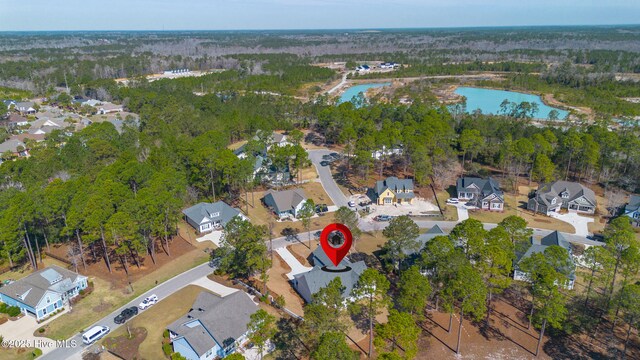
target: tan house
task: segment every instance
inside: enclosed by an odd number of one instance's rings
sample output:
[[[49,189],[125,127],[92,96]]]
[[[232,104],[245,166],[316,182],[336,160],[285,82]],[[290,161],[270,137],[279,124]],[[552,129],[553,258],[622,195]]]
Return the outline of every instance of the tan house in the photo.
[[[413,181],[410,179],[400,179],[396,177],[389,177],[382,181],[377,181],[373,191],[373,197],[378,205],[401,204],[412,204],[415,197]]]

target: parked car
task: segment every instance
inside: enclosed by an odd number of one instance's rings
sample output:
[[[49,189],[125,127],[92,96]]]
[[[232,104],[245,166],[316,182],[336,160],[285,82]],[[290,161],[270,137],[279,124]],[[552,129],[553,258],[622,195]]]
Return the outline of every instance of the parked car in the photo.
[[[110,328],[106,326],[95,326],[90,329],[82,334],[82,340],[84,344],[89,345],[93,343],[101,338],[110,332]]]
[[[336,152],[332,152],[334,153],[330,153],[329,156],[336,160],[340,158],[340,154]]]
[[[593,233],[595,234],[589,235],[586,238],[590,240],[602,242],[606,241],[603,235],[598,233]]]
[[[451,204],[457,204],[459,203],[459,199],[457,198],[450,198],[446,200],[446,203]]]
[[[325,204],[317,204],[315,208],[315,212],[318,214],[326,213],[328,210],[328,206]]]
[[[390,221],[392,218],[391,216],[387,215],[378,215],[373,219],[376,221],[382,222],[386,221]]]
[[[134,306],[125,309],[118,315],[114,318],[114,322],[117,324],[122,324],[134,316],[138,314],[138,308]]]
[[[331,160],[333,157],[329,154],[325,154],[327,155],[323,155],[322,158],[324,160]]]
[[[156,304],[158,301],[158,297],[154,294],[153,294],[148,297],[145,298],[138,306],[140,310],[144,310],[151,306]]]
[[[313,234],[314,238],[319,239],[321,235],[322,231],[317,231]]]
[[[349,201],[348,204],[349,207],[355,207],[356,205],[355,201]]]
[[[322,161],[321,160],[320,165],[324,167],[324,166],[328,166],[330,163],[327,161]]]
[[[362,200],[359,202],[359,206],[363,207],[366,206],[370,205],[372,204],[371,200]]]

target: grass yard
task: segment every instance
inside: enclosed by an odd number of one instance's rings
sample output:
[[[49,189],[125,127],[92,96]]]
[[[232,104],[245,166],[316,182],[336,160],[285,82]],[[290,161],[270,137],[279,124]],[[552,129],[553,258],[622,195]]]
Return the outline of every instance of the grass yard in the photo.
[[[444,220],[449,221],[458,221],[458,216],[456,208],[453,206],[446,204],[446,200],[451,197],[447,191],[443,190],[436,193],[438,201],[444,213]],[[428,199],[435,205],[437,205],[433,199]]]
[[[36,355],[38,352],[41,353],[41,349],[29,348],[10,348],[0,347],[0,359],[7,360],[31,360],[37,358],[40,354]]]
[[[156,283],[161,283],[179,274],[208,261],[209,257],[204,251],[195,249],[167,263],[153,272],[133,282],[134,293],[131,293],[129,288],[114,288],[109,282],[97,277],[89,279],[94,282],[94,292],[72,307],[72,314],[64,315],[50,322],[46,327],[46,333],[47,337],[58,340],[67,339],[110,313],[130,300],[156,286]]]
[[[318,175],[314,166],[310,166],[301,170],[301,180],[304,181],[306,180],[314,182],[318,177]]]
[[[279,237],[283,229],[290,227],[297,229],[301,232],[305,231],[301,221],[276,221],[276,217],[262,204],[261,200],[265,192],[256,192],[248,195],[250,205],[252,196],[255,198],[255,207],[249,206],[247,215],[253,224],[268,226],[271,221],[274,224],[273,233],[275,237]],[[305,191],[308,198],[312,199],[317,204],[323,203],[329,205],[333,205],[331,200],[322,187],[320,183],[314,182],[302,184],[300,187]],[[330,213],[325,215],[312,218],[310,230],[320,229],[333,222],[333,217]]]
[[[143,328],[147,330],[146,338],[140,343],[138,352],[141,358],[148,359],[164,359],[165,356],[162,350],[162,334],[168,325],[182,316],[190,309],[198,294],[202,291],[207,291],[199,286],[189,285],[188,286],[169,296],[133,318],[127,323],[130,329],[137,328]],[[116,338],[120,336],[127,336],[127,326],[122,326],[109,334],[105,339]]]
[[[540,214],[533,215],[531,212],[522,207],[527,201],[527,195],[529,191],[529,187],[524,186],[520,186],[519,195],[508,194],[504,194],[505,202],[504,212],[498,212],[479,210],[469,211],[469,216],[482,222],[491,223],[498,223],[508,216],[515,215],[522,217],[527,221],[529,227],[553,230],[569,233],[574,233],[575,229],[571,224]]]
[[[305,192],[308,198],[313,200],[317,204],[322,204],[320,203],[326,204],[329,206],[334,205],[330,198],[325,191],[321,183],[317,182],[312,182],[306,183],[300,186]]]

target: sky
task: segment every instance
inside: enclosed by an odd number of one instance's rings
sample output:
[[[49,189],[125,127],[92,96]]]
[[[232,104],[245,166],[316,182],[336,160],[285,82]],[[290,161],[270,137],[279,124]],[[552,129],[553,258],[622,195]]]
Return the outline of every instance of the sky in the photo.
[[[100,0],[0,0],[0,31],[59,30],[243,30],[266,29],[354,29],[502,26],[635,24],[640,24],[640,0]]]

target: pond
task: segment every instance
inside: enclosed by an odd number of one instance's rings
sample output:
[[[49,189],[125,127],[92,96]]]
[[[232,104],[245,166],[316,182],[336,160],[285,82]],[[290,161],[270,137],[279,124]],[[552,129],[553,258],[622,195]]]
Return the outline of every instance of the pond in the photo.
[[[505,99],[512,103],[519,104],[523,102],[535,103],[538,107],[538,111],[533,113],[533,118],[544,119],[549,119],[549,114],[553,109],[558,112],[557,119],[564,119],[569,115],[568,111],[546,105],[539,96],[517,92],[469,87],[458,87],[455,91],[456,94],[466,97],[467,101],[466,106],[467,112],[470,113],[477,109],[481,110],[483,114],[501,114],[501,105]]]
[[[366,91],[372,88],[377,88],[392,85],[389,82],[385,83],[374,83],[358,85],[353,86],[347,89],[341,96],[338,103],[342,103],[346,102],[351,101],[353,97],[358,95],[360,93],[366,94]]]

